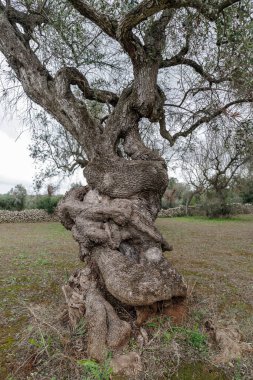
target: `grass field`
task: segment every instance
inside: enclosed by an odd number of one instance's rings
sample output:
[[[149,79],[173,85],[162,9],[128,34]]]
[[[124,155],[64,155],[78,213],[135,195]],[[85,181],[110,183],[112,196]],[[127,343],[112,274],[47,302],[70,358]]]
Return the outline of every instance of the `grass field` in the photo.
[[[174,246],[174,250],[168,254],[169,261],[184,275],[190,290],[189,312],[186,318],[185,327],[193,330],[180,330],[181,336],[190,336],[189,331],[201,329],[206,320],[224,321],[237,324],[246,342],[253,342],[253,216],[244,216],[229,220],[209,220],[202,218],[160,218],[156,224],[168,241]],[[0,380],[7,378],[9,366],[15,369],[15,348],[20,333],[28,324],[29,315],[28,308],[30,304],[38,304],[49,308],[64,303],[60,288],[74,269],[83,265],[78,258],[78,248],[70,233],[57,223],[48,223],[20,224],[0,224],[0,363]],[[219,380],[220,379],[249,380],[253,378],[253,364],[250,355],[225,367],[207,374],[202,362],[208,362],[209,354],[204,349],[205,353],[196,352],[196,356],[192,355],[194,362],[189,364],[190,359],[180,354],[180,365],[177,369],[179,376],[173,378],[182,380],[201,379]],[[47,377],[30,377],[26,374],[23,378],[52,380]],[[166,352],[154,351],[154,356],[163,357]],[[149,326],[152,333],[156,325]],[[171,333],[165,339],[171,340]],[[57,377],[53,380],[64,380]],[[186,351],[192,352],[187,346]]]

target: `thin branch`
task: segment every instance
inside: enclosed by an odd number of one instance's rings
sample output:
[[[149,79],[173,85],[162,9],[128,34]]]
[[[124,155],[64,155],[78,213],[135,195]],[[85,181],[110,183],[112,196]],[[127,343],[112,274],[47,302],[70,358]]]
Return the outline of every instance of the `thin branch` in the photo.
[[[208,115],[202,117],[194,123],[187,129],[183,131],[178,132],[173,135],[166,129],[166,125],[165,116],[162,117],[159,122],[160,128],[160,133],[162,137],[169,141],[170,145],[173,146],[179,137],[186,137],[196,130],[201,124],[207,123],[214,119],[216,117],[226,112],[227,109],[232,106],[238,104],[253,102],[253,98],[246,98],[244,99],[239,99],[231,102],[213,112]]]
[[[166,128],[166,122],[164,114],[163,117],[159,120],[160,132],[161,136],[165,139],[169,141],[171,147],[172,146],[173,146],[176,140],[174,138]]]
[[[184,107],[180,104],[181,105],[166,103],[165,102],[164,106],[171,107],[179,108],[190,113],[195,114],[195,112],[190,110],[191,109],[188,109]]]
[[[243,103],[252,102],[253,98],[250,98],[246,99],[239,99],[231,102],[211,113],[207,116],[204,116],[194,123],[186,130],[185,131],[174,134],[173,139],[175,141],[180,137],[186,137],[193,132],[196,128],[202,124],[210,122],[211,120],[220,115],[224,113],[230,107],[234,105]]]
[[[212,87],[208,86],[210,87],[201,87],[191,88],[186,91],[181,101],[178,105],[174,105],[174,106],[181,107],[185,101],[190,92],[192,92],[194,96],[200,92],[211,91],[213,91]]]
[[[227,77],[223,77],[217,78],[214,77],[203,69],[202,65],[198,64],[198,63],[191,59],[186,58],[182,56],[182,49],[179,53],[172,57],[173,58],[163,60],[160,65],[160,68],[166,68],[179,65],[186,65],[193,68],[193,69],[211,84],[214,83],[218,84],[219,83],[227,81],[230,81],[231,79]]]

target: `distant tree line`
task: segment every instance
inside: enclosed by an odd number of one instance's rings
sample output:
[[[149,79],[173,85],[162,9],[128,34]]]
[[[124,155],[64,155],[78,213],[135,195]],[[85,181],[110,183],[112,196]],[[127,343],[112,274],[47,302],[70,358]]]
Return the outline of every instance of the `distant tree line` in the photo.
[[[18,184],[13,188],[6,194],[0,194],[0,210],[20,211],[26,209],[45,209],[50,215],[54,212],[57,205],[59,201],[62,197],[62,195],[54,195],[54,188],[52,185],[48,185],[47,194],[43,195],[28,195],[26,188],[22,184]]]
[[[205,182],[179,181],[176,177],[171,177],[162,199],[162,208],[165,209],[177,207],[182,205],[187,207],[199,205],[208,217],[229,216],[232,203],[253,203],[253,163],[251,160],[242,172],[234,175],[230,178],[223,174],[218,177],[219,186],[216,186],[217,182],[210,175],[210,180]],[[0,194],[0,210],[20,211],[26,209],[44,209],[50,214],[54,213],[58,203],[63,195],[55,195],[56,187],[50,184],[47,187],[47,194],[41,195],[29,195],[26,189],[22,184],[18,184],[6,194]],[[81,183],[72,183],[71,188],[81,186]],[[201,165],[197,169],[201,172]],[[193,171],[189,172],[192,176]]]
[[[179,181],[174,177],[170,178],[167,188],[162,199],[162,208],[167,209],[176,207],[182,205],[186,206],[186,212],[189,206],[194,206],[198,205],[208,217],[230,216],[233,203],[240,203],[244,204],[249,203],[253,203],[253,178],[252,173],[245,175],[240,175],[234,176],[227,186],[221,187],[221,189],[217,191],[213,186],[195,186],[195,187],[188,183]],[[223,178],[224,182],[226,182],[227,178]]]

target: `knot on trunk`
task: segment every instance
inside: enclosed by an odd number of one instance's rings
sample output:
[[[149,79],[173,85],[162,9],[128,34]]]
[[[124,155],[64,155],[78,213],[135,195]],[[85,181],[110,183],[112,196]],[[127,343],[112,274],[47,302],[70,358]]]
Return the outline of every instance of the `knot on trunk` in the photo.
[[[102,194],[108,195],[113,198],[129,198],[139,193],[151,191],[162,196],[166,188],[168,179],[166,170],[165,169],[163,161],[154,161],[149,160],[145,161],[139,160],[129,160],[129,161],[119,158],[114,160],[96,160],[90,163],[84,170],[85,176],[90,187],[98,190]]]

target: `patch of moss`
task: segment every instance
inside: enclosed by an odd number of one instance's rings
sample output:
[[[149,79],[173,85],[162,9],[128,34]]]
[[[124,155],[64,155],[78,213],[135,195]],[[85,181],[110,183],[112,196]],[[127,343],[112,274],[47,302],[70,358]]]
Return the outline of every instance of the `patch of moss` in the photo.
[[[171,377],[171,380],[205,380],[228,380],[228,379],[224,373],[223,373],[219,370],[215,368],[209,367],[205,364],[200,362],[197,363],[192,364],[194,363],[187,364],[180,368],[176,374]]]

